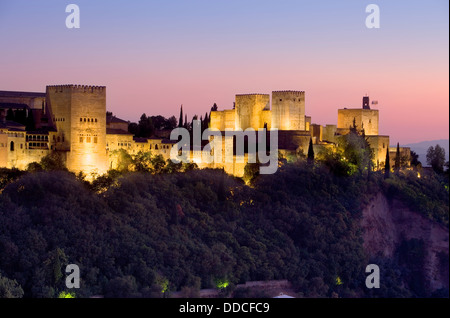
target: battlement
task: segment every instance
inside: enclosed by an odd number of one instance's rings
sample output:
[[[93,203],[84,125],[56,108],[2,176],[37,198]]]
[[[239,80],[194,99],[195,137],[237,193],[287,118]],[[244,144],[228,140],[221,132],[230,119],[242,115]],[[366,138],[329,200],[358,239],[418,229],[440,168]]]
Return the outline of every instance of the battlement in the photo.
[[[65,84],[67,85],[51,85],[47,86],[47,91],[49,91],[55,93],[70,92],[74,92],[91,93],[106,92],[106,87],[104,86],[82,85],[67,84]]]
[[[236,97],[241,96],[262,96],[266,97],[270,95],[269,94],[255,93],[250,93],[248,94],[236,94]]]
[[[305,95],[305,91],[296,91],[288,90],[284,90],[282,91],[274,91],[273,90],[272,95],[286,95],[299,96],[303,96]]]

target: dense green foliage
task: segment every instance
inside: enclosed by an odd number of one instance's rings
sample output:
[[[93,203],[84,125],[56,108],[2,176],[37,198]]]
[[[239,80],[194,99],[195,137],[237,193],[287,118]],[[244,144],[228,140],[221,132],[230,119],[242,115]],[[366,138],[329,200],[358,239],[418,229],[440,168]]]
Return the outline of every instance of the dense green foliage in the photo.
[[[112,171],[90,183],[65,171],[19,173],[5,169],[1,172],[2,190],[0,197],[0,285],[12,296],[20,297],[22,288],[25,297],[57,297],[73,291],[64,289],[65,265],[72,263],[79,264],[81,273],[81,288],[75,291],[75,297],[102,295],[109,297],[163,297],[178,289],[192,296],[201,288],[217,287],[218,282],[229,282],[230,286],[254,280],[289,279],[301,295],[309,297],[402,296],[422,296],[419,281],[398,262],[380,261],[386,264],[383,268],[389,280],[383,280],[385,288],[380,291],[369,291],[364,287],[365,275],[364,270],[369,261],[363,250],[359,223],[362,208],[374,194],[383,191],[388,195],[409,202],[413,208],[448,226],[448,179],[435,175],[419,179],[411,175],[394,175],[385,181],[381,173],[375,173],[369,180],[364,170],[347,177],[332,173],[327,165],[300,162],[283,165],[275,175],[256,175],[251,187],[219,170],[188,170],[181,174],[174,169],[158,175],[147,171],[127,173]],[[409,250],[420,250],[420,244],[402,246],[403,256]]]

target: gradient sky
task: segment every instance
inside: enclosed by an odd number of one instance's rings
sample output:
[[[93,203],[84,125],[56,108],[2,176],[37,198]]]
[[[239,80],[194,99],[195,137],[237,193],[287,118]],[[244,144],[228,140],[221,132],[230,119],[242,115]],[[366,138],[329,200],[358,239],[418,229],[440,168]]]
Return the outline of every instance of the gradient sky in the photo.
[[[351,1],[216,0],[140,1],[49,1],[0,0],[0,90],[45,91],[45,85],[67,84],[107,85],[107,109],[125,120],[137,121],[142,113],[149,115],[178,116],[181,103],[190,120],[193,114],[204,115],[215,101],[221,110],[231,108],[236,93],[270,93],[274,90],[306,90],[306,114],[312,116],[312,123],[323,124],[337,124],[337,108],[360,107],[362,96],[366,94],[379,102],[380,118],[380,134],[390,135],[391,144],[449,138],[449,4],[447,0],[431,1]],[[78,4],[81,12],[81,29],[67,29],[65,6],[71,3]],[[376,3],[380,9],[380,29],[369,29],[365,27],[366,5]]]

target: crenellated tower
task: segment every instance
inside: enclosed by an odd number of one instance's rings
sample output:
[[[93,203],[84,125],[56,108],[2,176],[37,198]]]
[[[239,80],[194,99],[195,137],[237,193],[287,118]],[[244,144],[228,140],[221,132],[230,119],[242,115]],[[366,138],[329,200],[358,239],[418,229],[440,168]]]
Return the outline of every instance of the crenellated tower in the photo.
[[[280,130],[305,130],[305,91],[291,91],[272,91],[272,128],[277,128]]]
[[[47,102],[51,115],[51,120],[53,124],[57,129],[57,133],[52,141],[55,150],[66,151],[66,165],[69,170],[77,172],[82,171],[87,174],[94,172],[101,173],[105,172],[107,168],[106,141],[106,87],[102,86],[74,85],[63,85],[47,86],[46,90]]]

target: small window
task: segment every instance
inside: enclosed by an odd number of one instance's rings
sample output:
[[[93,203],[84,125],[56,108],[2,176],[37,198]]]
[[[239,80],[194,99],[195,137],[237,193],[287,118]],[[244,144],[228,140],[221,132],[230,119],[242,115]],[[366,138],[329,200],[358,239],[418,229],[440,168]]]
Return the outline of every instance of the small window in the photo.
[[[83,137],[80,136],[79,138],[79,142],[82,143],[83,143]]]
[[[97,118],[95,118],[95,122],[97,122]]]
[[[279,100],[282,101],[282,99]]]
[[[84,122],[86,122],[86,118],[84,118]]]
[[[97,141],[97,137],[94,137],[94,143],[97,143],[98,139]]]
[[[10,146],[10,151],[14,151],[14,143],[15,142],[11,141]]]
[[[80,122],[84,121],[82,120],[84,119],[80,118]]]
[[[90,118],[88,118],[87,121],[90,122]]]
[[[90,143],[91,141],[91,137],[87,137],[86,140],[87,143]]]

